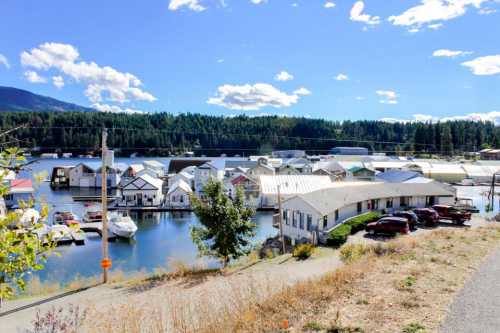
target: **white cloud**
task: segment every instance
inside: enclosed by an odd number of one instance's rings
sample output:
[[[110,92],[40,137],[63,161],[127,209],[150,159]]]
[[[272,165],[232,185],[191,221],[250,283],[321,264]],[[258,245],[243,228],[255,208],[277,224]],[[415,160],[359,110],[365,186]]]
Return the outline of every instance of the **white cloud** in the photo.
[[[201,5],[199,0],[170,0],[169,4],[168,9],[172,11],[175,11],[183,7],[186,7],[191,10],[198,12],[200,12],[206,9],[205,7]]]
[[[92,103],[92,107],[99,111],[103,112],[114,113],[118,113],[139,114],[144,114],[148,112],[146,112],[134,109],[128,108],[121,108],[120,106],[114,105],[102,104],[98,103],[94,103],[93,105]]]
[[[387,20],[396,26],[415,27],[420,27],[423,25],[427,25],[431,28],[442,27],[436,25],[443,21],[450,20],[461,16],[465,14],[470,6],[479,9],[482,4],[491,1],[489,0],[422,0],[420,4],[410,8],[401,14],[390,16]]]
[[[359,101],[363,100],[366,98],[362,96],[356,96],[355,99]]]
[[[444,49],[440,49],[433,52],[433,54],[434,57],[455,57],[469,55],[473,53],[474,52],[466,51],[454,50]]]
[[[268,1],[266,0],[251,0],[251,3],[258,5],[259,4],[265,3]]]
[[[26,71],[25,73],[24,71],[24,75],[27,80],[32,83],[46,83],[47,81],[47,79],[39,75],[37,72],[33,71]]]
[[[157,99],[151,94],[141,89],[142,83],[137,77],[132,74],[118,71],[112,67],[106,66],[102,67],[93,62],[88,63],[79,59],[80,55],[77,49],[71,45],[67,44],[53,43],[45,43],[36,48],[21,53],[21,64],[25,67],[29,67],[46,71],[53,69],[73,79],[77,82],[82,82],[87,84],[87,88],[84,94],[94,103],[99,102],[104,99],[121,103],[127,102],[131,99],[153,102]]]
[[[443,24],[441,23],[437,23],[435,24],[431,24],[427,26],[429,29],[433,30],[437,30],[443,27]]]
[[[334,2],[328,1],[324,4],[324,8],[330,9],[328,8],[333,8],[337,5]]]
[[[375,25],[380,24],[380,17],[378,16],[372,16],[367,14],[363,14],[363,11],[365,7],[365,5],[363,1],[357,1],[352,8],[350,14],[350,19],[353,21],[361,22],[365,23],[369,25]]]
[[[2,54],[0,54],[0,64],[3,65],[8,69],[10,68],[10,65],[8,60],[7,57]]]
[[[307,89],[303,87],[302,87],[298,89],[293,92],[294,95],[301,96],[311,95],[313,93]]]
[[[289,81],[294,79],[294,76],[289,73],[285,71],[282,71],[276,75],[275,78],[276,81]]]
[[[485,113],[472,113],[464,115],[451,116],[443,117],[437,117],[429,115],[421,114],[414,114],[412,119],[385,118],[379,120],[393,123],[398,122],[404,123],[413,122],[432,122],[463,121],[487,122],[491,122],[496,125],[500,125],[500,111],[493,111]]]
[[[398,104],[398,99],[397,101],[398,96],[396,92],[391,90],[379,90],[375,92],[381,98],[379,101],[380,103],[385,104],[392,104],[390,105]]]
[[[482,8],[477,12],[481,15],[489,15],[497,12],[497,10],[490,8]]]
[[[334,80],[341,81],[349,80],[349,79],[348,75],[342,73],[338,74],[335,78],[336,79]]]
[[[65,84],[64,79],[62,76],[53,76],[52,79],[53,85],[58,88],[60,89],[60,88],[64,87]]]
[[[255,83],[257,84],[235,85],[226,84],[219,87],[216,96],[208,99],[207,103],[210,104],[222,106],[229,109],[236,110],[258,110],[266,106],[277,108],[289,107],[297,103],[301,96],[311,94],[306,88],[301,88],[290,94],[281,91],[269,84],[263,83]]]
[[[225,61],[225,59],[220,58],[222,59],[217,59],[217,61],[215,62],[220,63],[224,63]]]
[[[462,66],[469,67],[473,73],[473,74],[482,76],[487,75],[492,75],[500,73],[500,55],[494,55],[490,56],[486,56],[477,58],[473,60],[462,63]]]

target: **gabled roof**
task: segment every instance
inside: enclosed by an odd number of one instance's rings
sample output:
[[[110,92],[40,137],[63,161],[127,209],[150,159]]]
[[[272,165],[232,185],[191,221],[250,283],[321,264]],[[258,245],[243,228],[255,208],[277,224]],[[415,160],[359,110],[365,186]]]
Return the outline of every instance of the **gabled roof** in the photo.
[[[30,193],[34,192],[33,184],[31,179],[12,179],[10,183],[9,193]]]
[[[145,160],[147,161],[143,161],[143,165],[146,167],[159,168],[164,169],[166,166],[162,163],[156,160]]]
[[[187,167],[192,166],[198,167],[199,166],[209,161],[210,160],[204,159],[191,158],[181,159],[177,159],[175,158],[169,161],[168,173],[170,174],[174,174],[178,173]]]
[[[393,169],[382,173],[377,174],[377,179],[384,182],[393,183],[399,183],[407,181],[413,178],[419,177],[420,175],[419,173],[414,171],[396,170]]]
[[[241,175],[239,175],[231,180],[231,184],[233,185],[237,185],[244,181],[248,181],[247,180],[253,183],[257,184],[257,182],[253,179],[243,174]]]
[[[277,175],[273,176],[269,175],[261,175],[259,179],[262,194],[277,194],[278,190],[278,184],[280,187],[280,192],[282,195],[299,194],[311,192],[320,189],[332,186],[333,182],[329,176],[309,175]]]
[[[178,189],[180,189],[187,193],[192,193],[192,189],[191,188],[186,182],[181,179],[180,179],[171,186],[168,191],[167,195],[171,194],[172,193]]]
[[[132,164],[129,166],[129,170],[130,169],[136,173],[143,170],[145,168],[143,164]]]
[[[161,179],[152,177],[152,176],[147,173],[135,178],[131,181],[126,184],[123,188],[123,190],[157,190],[161,189],[163,185],[163,181]]]
[[[338,182],[328,188],[296,196],[305,201],[319,213],[323,215],[327,215],[343,207],[360,202],[375,199],[392,198],[406,196],[454,196],[456,191],[454,188],[445,186],[435,181],[427,183],[392,183],[370,182]]]
[[[102,164],[102,162],[97,162],[98,161],[94,162],[82,162],[76,165],[77,168],[80,165],[82,165],[86,167],[95,172],[96,172],[101,168]]]
[[[208,168],[216,170],[224,170],[225,168],[225,160],[221,160],[219,159],[215,160],[209,161],[198,167],[201,169],[206,168],[204,169]]]
[[[373,172],[375,171],[371,169],[366,167],[355,166],[351,168],[348,170],[352,173],[360,172],[361,171],[366,171],[364,170],[368,171]]]

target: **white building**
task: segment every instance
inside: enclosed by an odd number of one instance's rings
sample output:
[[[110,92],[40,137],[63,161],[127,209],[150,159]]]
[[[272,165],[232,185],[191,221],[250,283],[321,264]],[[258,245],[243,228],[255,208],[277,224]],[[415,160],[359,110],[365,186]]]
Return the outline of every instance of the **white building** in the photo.
[[[194,184],[195,190],[197,195],[201,195],[203,191],[203,188],[209,181],[211,179],[215,181],[223,181],[224,177],[225,170],[225,166],[224,161],[211,161],[203,164],[195,169],[194,176]]]
[[[124,207],[160,207],[164,202],[164,196],[162,192],[163,181],[158,178],[154,178],[147,174],[145,174],[134,179],[127,184],[124,185],[122,189],[122,197],[118,205]]]
[[[190,209],[190,196],[193,192],[191,186],[183,180],[179,178],[179,180],[170,186],[168,192],[166,196],[167,206],[173,209]]]
[[[168,179],[168,187],[170,188],[176,183],[182,180],[184,182],[191,188],[195,187],[194,186],[194,175],[184,171],[181,171],[180,173],[173,175],[171,175]]]
[[[432,181],[427,183],[391,183],[369,182],[338,182],[328,188],[292,197],[283,203],[283,212],[284,222],[283,226],[284,234],[291,239],[312,241],[322,239],[328,231],[350,218],[370,211],[404,209],[410,207],[423,207],[435,204],[451,204],[455,201],[456,189],[438,182]]]
[[[259,177],[259,182],[261,193],[259,207],[262,208],[273,208],[277,206],[278,192],[278,185],[279,187],[282,200],[297,195],[307,193],[330,187],[334,184],[329,176],[305,175],[284,175],[268,176],[264,175]]]
[[[101,172],[102,162],[87,162],[78,164],[69,170],[69,187],[94,188],[100,188],[102,184],[101,179]],[[107,168],[107,184],[108,188],[116,188],[120,184],[121,176],[127,170],[127,166],[125,164],[117,163]]]
[[[148,160],[143,162],[144,167],[155,172],[157,177],[164,177],[166,174],[166,166],[162,163],[158,161],[154,160]]]

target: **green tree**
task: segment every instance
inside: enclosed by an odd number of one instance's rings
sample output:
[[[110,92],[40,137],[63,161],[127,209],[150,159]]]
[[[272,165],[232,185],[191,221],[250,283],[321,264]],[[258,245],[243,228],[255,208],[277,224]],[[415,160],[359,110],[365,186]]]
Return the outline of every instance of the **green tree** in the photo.
[[[236,259],[249,253],[250,249],[250,238],[254,236],[256,225],[252,221],[252,216],[255,214],[253,209],[245,207],[242,190],[238,189],[236,197],[233,201],[224,191],[222,183],[210,180],[203,190],[206,199],[204,201],[192,195],[191,201],[193,209],[200,222],[201,226],[191,226],[191,237],[198,248],[200,255],[206,255],[218,258],[225,267],[231,259]]]
[[[44,240],[40,239],[34,231],[41,227],[41,221],[47,217],[48,213],[48,206],[42,204],[41,214],[41,218],[38,222],[32,221],[22,221],[24,225],[21,225],[22,212],[34,206],[34,202],[21,202],[20,212],[10,212],[0,218],[0,307],[3,300],[11,298],[18,289],[24,289],[26,276],[32,272],[43,268],[43,264],[49,256],[54,245],[49,236]],[[2,199],[8,193],[8,187],[4,184],[3,179],[10,171],[16,172],[22,169],[25,162],[22,151],[16,148],[11,148],[0,153],[0,195]]]

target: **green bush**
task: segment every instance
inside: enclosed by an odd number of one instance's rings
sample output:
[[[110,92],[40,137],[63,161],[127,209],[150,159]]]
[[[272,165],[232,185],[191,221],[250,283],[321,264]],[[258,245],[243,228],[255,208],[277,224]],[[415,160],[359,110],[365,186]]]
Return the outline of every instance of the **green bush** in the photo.
[[[327,241],[327,245],[335,247],[338,247],[346,242],[348,237],[351,233],[351,226],[347,224],[342,224],[333,230],[328,234]]]
[[[377,220],[377,219],[381,214],[378,212],[371,212],[355,217],[351,219],[344,223],[351,226],[351,234],[353,234],[365,229],[367,223]]]
[[[309,258],[312,254],[314,250],[314,246],[311,244],[301,244],[297,246],[296,246],[293,251],[293,252],[292,256],[300,260],[305,260]]]

